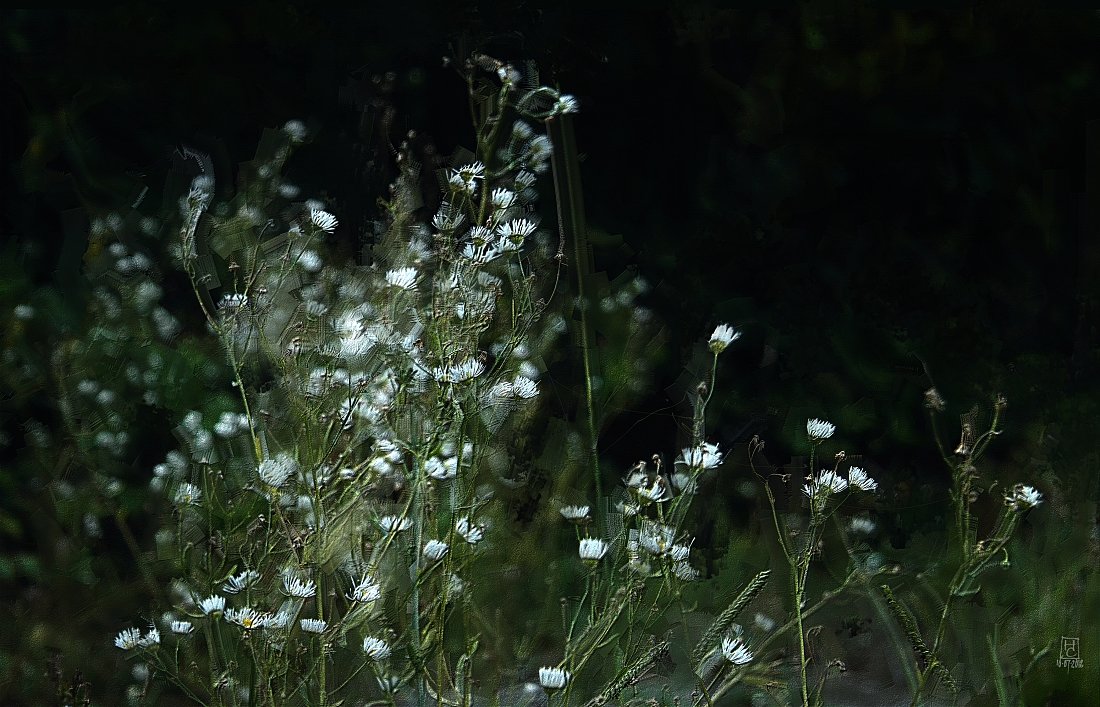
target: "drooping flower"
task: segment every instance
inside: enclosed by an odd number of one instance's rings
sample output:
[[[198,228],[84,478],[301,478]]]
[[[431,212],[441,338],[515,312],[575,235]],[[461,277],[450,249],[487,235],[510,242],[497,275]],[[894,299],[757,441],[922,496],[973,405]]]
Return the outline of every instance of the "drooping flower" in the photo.
[[[830,438],[835,432],[836,426],[824,420],[813,418],[807,421],[807,433],[811,441],[818,441]]]
[[[327,622],[320,619],[304,618],[299,621],[302,632],[318,634],[323,633],[327,628]]]
[[[752,661],[753,655],[744,644],[740,638],[726,637],[722,643],[722,652],[726,660],[736,665],[743,665]]]
[[[725,350],[731,343],[741,337],[741,333],[727,324],[719,324],[712,334],[708,342],[710,350],[716,354],[718,354]]]
[[[467,516],[457,521],[455,527],[456,532],[469,544],[475,545],[483,539],[484,535],[484,527],[474,524]]]
[[[719,452],[719,444],[704,443],[696,447],[682,449],[681,455],[674,463],[702,470],[718,468],[723,460],[723,454]]]
[[[360,603],[367,603],[375,601],[381,598],[381,585],[371,575],[365,574],[347,595],[349,600]]]
[[[260,573],[254,570],[244,570],[238,574],[228,578],[222,587],[222,591],[231,594],[236,594],[246,589],[254,583],[260,577]]]
[[[315,596],[316,592],[316,585],[314,581],[308,578],[304,579],[292,573],[286,573],[283,578],[283,592],[289,596],[299,598],[309,598]]]
[[[217,595],[211,595],[199,602],[199,607],[203,614],[208,615],[223,612],[225,608],[225,598]]]
[[[418,275],[418,270],[412,266],[388,270],[385,276],[386,281],[389,285],[406,291],[412,290],[416,287]]]

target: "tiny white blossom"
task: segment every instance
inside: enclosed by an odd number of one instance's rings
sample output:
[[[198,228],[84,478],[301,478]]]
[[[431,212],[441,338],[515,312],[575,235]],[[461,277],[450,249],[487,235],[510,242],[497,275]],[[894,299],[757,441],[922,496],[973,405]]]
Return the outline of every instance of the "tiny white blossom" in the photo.
[[[727,637],[722,641],[722,651],[725,658],[730,662],[736,665],[743,665],[752,661],[753,655],[739,638]]]
[[[245,607],[240,609],[228,609],[224,614],[226,620],[239,626],[247,630],[253,630],[261,628],[265,626],[270,618],[269,616],[249,607]]]
[[[583,522],[589,519],[590,513],[590,506],[579,506],[571,505],[562,507],[560,510],[561,515],[567,520],[574,522]]]
[[[680,456],[674,463],[698,469],[714,469],[721,465],[723,460],[723,454],[719,452],[719,444],[704,443],[694,448],[683,448]]]
[[[170,627],[172,633],[184,635],[192,633],[194,630],[194,626],[190,621],[177,620],[171,622]]]
[[[576,113],[579,111],[579,104],[576,98],[569,94],[561,94],[555,104],[552,112],[557,115]]]
[[[384,640],[371,636],[367,636],[363,642],[363,650],[367,657],[375,661],[380,661],[386,659],[391,654],[391,650],[388,644]]]
[[[726,349],[731,343],[741,337],[741,333],[727,324],[721,324],[716,327],[709,340],[709,349],[716,354],[720,353]]]
[[[537,382],[522,376],[518,376],[512,383],[511,393],[516,397],[524,399],[530,399],[536,397],[539,392]]]
[[[458,461],[456,457],[450,457],[442,460],[438,457],[432,456],[425,464],[426,473],[433,478],[442,481],[452,479],[457,476],[458,466]]]
[[[515,219],[502,224],[498,229],[498,233],[504,240],[516,245],[522,244],[523,240],[530,235],[536,230],[536,225],[532,222],[526,219]]]
[[[139,640],[138,645],[142,647],[151,647],[155,645],[159,645],[161,639],[159,630],[155,626],[151,626],[148,632]]]
[[[378,600],[381,596],[381,585],[369,574],[364,576],[352,589],[347,595],[349,600],[360,603],[368,603]]]
[[[338,224],[337,218],[332,214],[326,211],[319,209],[312,209],[310,212],[310,219],[315,226],[326,233],[332,233]]]
[[[836,426],[824,420],[813,418],[807,421],[807,432],[811,441],[818,441],[830,438],[835,432]]]
[[[192,483],[184,482],[177,489],[175,496],[175,503],[180,506],[193,505],[199,505],[201,501],[202,495],[201,489]]]
[[[586,561],[597,562],[603,558],[608,551],[609,547],[606,541],[596,538],[584,538],[580,540],[579,551],[580,558]]]
[[[516,195],[513,191],[503,188],[497,188],[492,191],[491,200],[494,207],[498,209],[505,209],[511,206],[515,201]]]
[[[323,620],[317,619],[304,618],[299,621],[302,632],[318,634],[323,633],[327,628],[327,622]]]
[[[140,645],[141,637],[141,631],[135,628],[128,628],[120,632],[116,637],[114,642],[115,646],[123,650],[132,650]]]
[[[544,689],[553,690],[564,688],[570,679],[570,672],[556,667],[543,667],[539,669],[539,680],[540,684]]]
[[[873,491],[878,488],[877,482],[868,475],[862,468],[853,466],[849,470],[848,484],[863,491]]]
[[[391,286],[399,288],[406,291],[414,289],[417,283],[418,273],[417,269],[412,266],[388,270],[385,277],[387,283]]]
[[[411,527],[412,522],[408,517],[404,518],[394,515],[387,515],[380,518],[378,523],[383,532],[388,534],[401,532]]]
[[[260,577],[260,573],[254,570],[245,570],[236,575],[229,577],[222,587],[222,591],[231,594],[236,594],[246,589]]]
[[[285,574],[283,580],[283,592],[289,596],[300,598],[309,598],[315,596],[316,592],[316,585],[313,580],[309,579],[304,580],[300,577],[289,574]]]
[[[301,120],[293,119],[284,124],[283,129],[284,133],[294,142],[300,142],[304,141],[307,135],[307,130],[305,125]]]
[[[287,453],[279,453],[273,458],[264,459],[259,465],[258,474],[261,480],[270,487],[278,488],[284,485],[290,477],[297,474],[299,470],[299,466],[296,460]]]
[[[211,595],[199,601],[199,607],[203,614],[208,615],[224,611],[226,601],[224,597],[216,595]]]
[[[1041,493],[1031,486],[1022,484],[1017,484],[1013,488],[1005,497],[1006,505],[1016,510],[1022,511],[1039,505],[1043,500]]]
[[[457,521],[455,527],[456,532],[469,544],[475,545],[481,541],[484,537],[484,527],[473,524],[468,517],[464,517]]]
[[[446,542],[436,539],[431,539],[426,542],[423,548],[422,553],[428,560],[437,561],[443,558],[447,553],[449,548]]]

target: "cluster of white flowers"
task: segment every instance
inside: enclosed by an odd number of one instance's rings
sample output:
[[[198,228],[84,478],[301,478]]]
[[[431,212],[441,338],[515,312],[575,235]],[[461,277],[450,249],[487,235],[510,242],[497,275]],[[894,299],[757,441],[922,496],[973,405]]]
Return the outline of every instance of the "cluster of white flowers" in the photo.
[[[265,459],[259,464],[258,473],[261,480],[268,486],[274,488],[280,488],[292,477],[298,475],[300,468],[297,461],[289,454],[282,452],[273,457]]]
[[[151,626],[148,632],[142,635],[141,631],[135,628],[130,628],[122,630],[116,637],[114,641],[114,645],[123,650],[132,650],[136,648],[149,648],[160,644],[161,639],[159,630],[155,626]]]

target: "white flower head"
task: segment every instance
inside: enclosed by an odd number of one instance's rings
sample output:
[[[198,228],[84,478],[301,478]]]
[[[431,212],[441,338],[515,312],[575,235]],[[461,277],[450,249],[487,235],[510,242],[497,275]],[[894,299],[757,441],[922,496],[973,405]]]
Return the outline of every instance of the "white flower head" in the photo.
[[[584,538],[580,540],[579,549],[579,554],[581,559],[587,562],[595,563],[602,559],[608,551],[609,547],[607,542],[601,539],[595,538]]]
[[[271,617],[250,607],[244,607],[240,609],[228,609],[225,613],[226,620],[250,631],[264,627],[268,622]]]
[[[514,219],[503,224],[498,228],[498,232],[503,242],[507,243],[514,247],[521,245],[526,237],[532,234],[537,228],[534,223],[526,219]]]
[[[443,558],[449,550],[447,543],[437,539],[431,539],[426,542],[422,551],[423,555],[428,559],[432,561],[437,561]]]
[[[675,563],[673,566],[673,572],[681,581],[690,582],[698,580],[700,576],[700,572],[696,569],[687,561],[683,560]]]
[[[311,209],[310,214],[311,222],[319,229],[327,233],[332,233],[338,224],[337,218],[332,214],[326,211],[319,209]]]
[[[820,441],[832,437],[836,429],[834,425],[824,420],[813,418],[807,421],[807,433],[811,441]]]
[[[366,574],[352,589],[347,595],[349,600],[360,603],[367,603],[375,601],[381,598],[381,585],[371,575]]]
[[[1022,511],[1036,506],[1043,502],[1042,494],[1033,487],[1025,484],[1017,484],[1012,489],[1005,497],[1006,505],[1018,511]]]
[[[254,582],[260,578],[260,572],[253,570],[244,570],[238,574],[228,578],[222,587],[222,591],[231,594],[237,594],[251,586]]]
[[[741,333],[727,324],[719,324],[712,334],[708,342],[710,350],[716,354],[720,353],[726,349],[730,344],[741,337]]]
[[[536,397],[539,393],[537,382],[523,376],[518,376],[511,384],[511,394],[517,398],[526,399],[530,399]]]
[[[376,661],[382,661],[389,657],[391,653],[391,649],[387,643],[383,640],[372,636],[367,636],[363,642],[363,650],[369,659]]]
[[[154,626],[150,626],[149,630],[138,642],[139,647],[151,647],[160,644],[161,639],[159,630]]]
[[[308,578],[304,579],[292,573],[286,573],[283,578],[283,590],[286,595],[297,598],[309,598],[315,596],[316,592],[316,585],[314,581]]]
[[[516,196],[515,192],[505,188],[497,188],[492,191],[491,198],[493,206],[497,209],[507,209],[515,203]]]
[[[388,270],[385,277],[387,283],[391,286],[407,291],[415,289],[418,277],[418,270],[412,266]]]
[[[299,466],[296,460],[288,454],[282,452],[271,458],[265,459],[259,464],[258,473],[261,480],[270,487],[277,488],[282,487],[290,477],[296,475],[299,471]]]
[[[722,643],[722,652],[724,657],[730,662],[736,665],[744,665],[752,661],[753,655],[744,644],[740,638],[730,637],[726,637]]]
[[[114,641],[115,646],[123,650],[132,650],[140,645],[141,637],[141,633],[139,629],[135,628],[128,628],[121,631],[116,637]]]
[[[874,533],[876,529],[876,525],[872,519],[866,517],[858,516],[852,518],[849,524],[849,529],[852,533],[864,535],[870,535]]]
[[[443,460],[433,455],[425,464],[426,473],[431,477],[437,480],[443,481],[456,478],[458,469],[458,462],[457,457],[449,457]]]
[[[676,464],[702,470],[718,468],[723,460],[723,454],[719,452],[719,444],[704,443],[694,448],[683,448],[680,456],[675,462]]]
[[[409,518],[392,515],[387,515],[380,518],[378,523],[383,532],[387,534],[392,533],[399,533],[411,527],[412,522]]]
[[[327,628],[327,622],[320,619],[304,618],[299,620],[300,626],[303,632],[317,634],[323,633]]]
[[[567,520],[577,523],[582,523],[587,522],[590,518],[590,507],[586,505],[582,506],[571,505],[560,508],[560,514]]]
[[[199,607],[203,614],[208,615],[219,613],[224,611],[226,602],[224,597],[216,595],[211,595],[199,601]]]
[[[180,506],[197,505],[201,504],[202,493],[201,489],[194,484],[187,482],[183,482],[177,489],[175,496],[175,503]]]
[[[467,516],[458,520],[455,525],[455,530],[468,544],[475,545],[481,541],[484,537],[484,527],[474,524]]]
[[[553,114],[560,115],[572,113],[577,113],[579,110],[579,103],[575,97],[569,94],[561,94],[553,107]]]
[[[815,511],[823,510],[830,495],[843,492],[848,488],[848,481],[831,470],[824,470],[818,475],[803,486],[803,492],[810,500]]]
[[[194,627],[191,622],[182,620],[175,620],[170,623],[170,628],[173,633],[181,635],[186,635],[191,633],[194,631]]]
[[[539,670],[539,682],[542,687],[547,690],[555,690],[564,688],[571,677],[569,672],[563,669],[556,667],[541,667]]]
[[[849,475],[848,482],[849,486],[868,492],[876,490],[878,485],[876,481],[869,476],[862,468],[853,466],[849,470]]]

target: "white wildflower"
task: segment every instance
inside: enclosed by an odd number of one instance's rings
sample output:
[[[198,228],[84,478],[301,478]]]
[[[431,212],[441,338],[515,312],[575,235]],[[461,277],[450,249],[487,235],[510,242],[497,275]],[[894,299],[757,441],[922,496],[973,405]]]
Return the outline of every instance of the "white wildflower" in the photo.
[[[602,559],[608,551],[609,547],[607,542],[601,539],[595,538],[584,538],[580,540],[579,551],[580,558],[585,561],[595,563]]]
[[[469,544],[475,545],[481,541],[484,537],[484,526],[475,525],[467,516],[457,521],[455,527],[456,532]]]
[[[302,631],[307,633],[322,634],[327,628],[327,622],[323,620],[319,619],[304,618],[299,621]]]
[[[853,466],[849,470],[849,475],[848,482],[849,486],[854,487],[867,492],[873,491],[878,488],[877,482],[870,477],[862,468]]]
[[[175,503],[180,506],[193,505],[199,505],[202,497],[202,492],[200,488],[189,482],[183,482],[177,489],[175,496]]]
[[[254,570],[245,570],[236,575],[229,577],[222,587],[222,591],[231,594],[236,594],[248,588],[260,577],[260,573]]]
[[[425,464],[425,469],[427,474],[434,479],[442,481],[452,479],[457,476],[458,466],[458,461],[456,457],[450,457],[443,459],[433,456]]]
[[[284,485],[290,477],[297,474],[299,470],[299,466],[296,460],[287,453],[279,453],[273,458],[266,459],[261,462],[258,469],[258,473],[261,480],[270,487],[278,488]]]
[[[822,419],[812,418],[807,421],[806,429],[810,440],[815,441],[825,440],[833,436],[835,432],[836,426]]]
[[[367,636],[363,642],[363,650],[367,657],[375,661],[380,661],[385,659],[390,656],[391,650],[388,644],[384,640],[371,636]]]
[[[173,633],[183,635],[189,634],[194,631],[194,627],[191,622],[182,620],[175,620],[170,623],[170,628]]]
[[[497,209],[508,209],[515,201],[516,195],[513,191],[503,188],[497,188],[492,191],[491,198],[493,206]]]
[[[687,560],[676,562],[673,566],[673,572],[681,581],[690,582],[698,580],[700,576],[700,572],[689,564]]]
[[[406,291],[415,289],[417,283],[418,273],[417,269],[412,266],[388,270],[385,276],[386,281],[389,285]]]
[[[348,600],[360,603],[367,603],[375,601],[381,598],[381,586],[371,575],[366,574],[356,584],[347,595]]]
[[[725,350],[730,344],[741,337],[741,333],[727,324],[719,324],[712,334],[709,340],[709,347],[712,352],[718,354]]]
[[[315,596],[316,592],[316,585],[314,581],[310,579],[305,579],[290,573],[286,573],[283,579],[283,592],[289,596],[299,598],[309,598]]]
[[[865,535],[870,535],[876,531],[876,525],[871,519],[864,517],[853,517],[849,523],[849,530],[853,533]]]
[[[553,114],[558,115],[573,113],[579,112],[579,104],[576,98],[569,94],[561,94],[553,107]]]
[[[140,645],[141,637],[141,631],[135,628],[128,628],[120,632],[116,637],[114,641],[115,646],[123,650],[132,650]]]
[[[149,630],[138,642],[139,647],[151,647],[160,644],[161,639],[159,630],[154,626],[150,626]]]
[[[743,665],[751,662],[753,658],[753,654],[749,651],[740,638],[728,637],[722,641],[722,652],[726,660],[736,665]]]
[[[723,454],[719,452],[719,444],[704,443],[694,448],[683,448],[680,456],[674,463],[696,469],[714,469],[721,465],[723,460]]]
[[[1041,493],[1031,486],[1017,483],[1005,497],[1006,505],[1018,511],[1022,511],[1039,505],[1043,500]]]
[[[590,516],[590,506],[579,506],[571,505],[560,508],[560,514],[567,520],[578,523],[582,523],[589,520]]]
[[[199,601],[199,608],[206,616],[224,611],[226,601],[224,597],[216,595],[211,595]]]
[[[554,690],[564,688],[571,677],[569,672],[560,668],[554,667],[541,667],[539,670],[539,681],[541,686],[547,690]]]
[[[261,628],[265,626],[271,617],[269,615],[261,613],[250,607],[246,607],[239,609],[228,609],[225,613],[225,619],[247,630],[253,630]]]
[[[326,211],[319,209],[312,209],[310,212],[310,218],[313,224],[319,229],[327,233],[332,233],[338,224],[337,218],[332,214]]]
[[[446,542],[436,539],[431,539],[426,542],[422,550],[424,557],[432,561],[437,561],[443,558],[447,553],[449,548]]]
[[[380,518],[378,522],[379,526],[384,533],[399,533],[411,527],[412,521],[406,517],[401,517],[394,515],[387,515]]]
[[[523,399],[530,399],[536,397],[539,393],[537,382],[526,377],[522,376],[518,376],[512,383],[512,394],[516,397]]]

